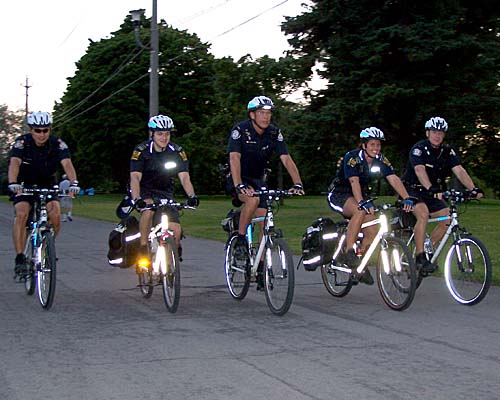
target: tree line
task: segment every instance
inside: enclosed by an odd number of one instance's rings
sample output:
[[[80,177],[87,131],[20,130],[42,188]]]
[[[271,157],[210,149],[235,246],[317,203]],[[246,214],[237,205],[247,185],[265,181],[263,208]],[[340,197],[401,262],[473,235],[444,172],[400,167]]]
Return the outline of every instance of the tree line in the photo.
[[[463,162],[478,182],[496,195],[500,195],[500,174],[494,160],[500,149],[500,70],[500,4],[490,1],[426,0],[415,2],[400,0],[313,0],[301,15],[287,18],[282,27],[292,48],[285,56],[277,60],[267,57],[254,59],[249,55],[235,61],[232,57],[216,58],[209,52],[210,47],[195,35],[175,28],[163,21],[159,23],[160,48],[159,111],[173,118],[177,130],[171,139],[185,148],[189,157],[192,179],[198,193],[213,194],[223,192],[219,168],[226,160],[226,143],[231,128],[237,121],[247,118],[246,104],[255,95],[264,94],[272,98],[277,106],[273,118],[283,131],[290,151],[298,165],[308,194],[325,192],[335,172],[337,159],[347,151],[357,146],[359,131],[366,126],[378,126],[387,136],[383,150],[398,171],[403,172],[411,145],[424,137],[424,123],[428,118],[438,115],[445,118],[451,127],[446,139],[460,150]],[[149,96],[148,78],[149,54],[136,48],[132,24],[128,16],[119,29],[108,38],[89,43],[87,51],[77,63],[75,75],[69,78],[66,91],[54,110],[54,132],[69,144],[82,186],[104,191],[123,191],[128,181],[128,163],[133,147],[148,137],[147,127]],[[307,86],[315,66],[328,85],[322,90],[314,91]],[[140,32],[144,43],[149,37],[149,22],[144,18]],[[297,103],[287,101],[286,96],[301,89],[302,101]],[[271,168],[279,170],[274,159]],[[6,140],[2,129],[0,140]]]

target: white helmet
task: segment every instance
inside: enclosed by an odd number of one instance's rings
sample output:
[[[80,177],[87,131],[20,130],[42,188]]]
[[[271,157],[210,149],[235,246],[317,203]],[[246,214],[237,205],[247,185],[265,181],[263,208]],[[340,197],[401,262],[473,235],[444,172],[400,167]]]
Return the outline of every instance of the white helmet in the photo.
[[[262,96],[257,96],[250,100],[247,107],[248,112],[252,112],[257,110],[259,109],[274,110],[274,105],[271,99],[265,96],[260,95]]]
[[[440,117],[431,117],[425,124],[425,129],[428,130],[433,130],[438,131],[447,132],[448,128],[448,124],[447,124],[446,120]]]
[[[27,123],[29,127],[49,127],[51,126],[53,121],[51,115],[47,112],[37,111],[39,112],[33,112],[27,116]]]
[[[383,132],[379,129],[375,127],[364,128],[360,133],[360,138],[364,141],[372,140],[373,139],[377,139],[382,141],[386,140]]]
[[[173,129],[174,125],[173,120],[169,117],[165,115],[158,115],[151,117],[148,123],[148,126],[150,130],[155,131],[169,131]]]

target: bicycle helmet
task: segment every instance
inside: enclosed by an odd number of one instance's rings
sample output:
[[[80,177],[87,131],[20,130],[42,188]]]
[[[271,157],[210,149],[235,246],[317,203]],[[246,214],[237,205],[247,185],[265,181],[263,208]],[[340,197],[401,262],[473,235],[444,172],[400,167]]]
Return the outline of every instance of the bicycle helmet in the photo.
[[[438,131],[447,132],[448,128],[448,124],[447,124],[446,120],[440,117],[431,117],[425,124],[425,129],[428,130],[433,130]]]
[[[365,142],[366,142],[373,139],[377,139],[383,141],[385,141],[385,137],[383,132],[379,129],[375,127],[364,128],[360,133],[360,139]]]
[[[148,123],[148,126],[151,131],[169,131],[173,129],[174,125],[173,120],[169,117],[165,115],[160,115],[162,114],[151,117]]]
[[[47,112],[37,111],[39,112],[33,112],[27,116],[27,123],[29,127],[49,127],[52,125],[53,119],[52,121],[52,116]]]
[[[274,110],[274,105],[271,99],[265,96],[261,95],[262,96],[257,96],[250,100],[247,107],[248,112],[252,112],[257,110],[259,109]]]

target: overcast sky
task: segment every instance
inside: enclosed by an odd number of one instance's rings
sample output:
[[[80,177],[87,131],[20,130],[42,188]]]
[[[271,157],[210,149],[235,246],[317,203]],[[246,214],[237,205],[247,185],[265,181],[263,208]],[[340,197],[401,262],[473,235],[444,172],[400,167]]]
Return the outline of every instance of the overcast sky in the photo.
[[[25,108],[25,83],[28,76],[29,111],[42,110],[51,111],[55,101],[59,101],[66,88],[67,78],[74,75],[76,62],[85,54],[90,39],[96,41],[110,36],[111,32],[117,31],[131,9],[144,8],[146,17],[152,14],[152,0],[3,0],[1,9],[3,16],[0,28],[2,63],[0,78],[0,104],[5,104],[12,110]],[[285,16],[295,16],[306,11],[302,6],[307,0],[158,0],[158,20],[164,19],[175,28],[184,29],[199,36],[202,41],[212,43],[211,51],[216,57],[231,56],[235,59],[248,53],[255,57],[267,55],[278,59],[289,46],[279,27]],[[227,34],[220,35],[260,13],[264,14]]]

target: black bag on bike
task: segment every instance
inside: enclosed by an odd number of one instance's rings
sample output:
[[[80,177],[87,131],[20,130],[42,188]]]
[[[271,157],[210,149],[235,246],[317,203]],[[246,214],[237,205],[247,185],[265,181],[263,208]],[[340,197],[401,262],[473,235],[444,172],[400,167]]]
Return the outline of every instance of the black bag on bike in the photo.
[[[226,217],[221,221],[221,225],[224,231],[231,233],[236,231],[237,232],[239,228],[239,220],[241,212],[240,210],[235,210],[231,209],[228,213]]]
[[[133,265],[136,261],[140,243],[139,223],[136,217],[132,216],[128,216],[127,218],[121,220],[110,233],[108,241],[109,249],[107,257],[108,257],[108,263],[114,267],[127,268]]]
[[[305,269],[309,271],[315,271],[320,266],[329,263],[333,255],[339,234],[337,234],[337,225],[330,218],[319,218],[310,225],[306,230],[302,237],[302,261]]]

